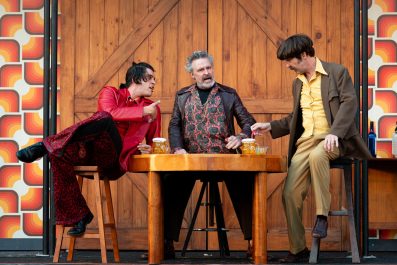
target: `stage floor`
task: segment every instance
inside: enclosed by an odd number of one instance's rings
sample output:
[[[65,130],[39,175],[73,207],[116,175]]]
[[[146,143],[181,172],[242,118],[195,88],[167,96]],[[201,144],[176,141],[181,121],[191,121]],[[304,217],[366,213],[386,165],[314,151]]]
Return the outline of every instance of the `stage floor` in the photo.
[[[181,257],[180,252],[176,252],[177,257],[173,260],[167,260],[162,263],[166,264],[251,264],[251,261],[246,257],[245,252],[231,252],[231,257],[221,258],[218,252],[195,252],[187,252],[185,257]],[[52,257],[42,255],[36,252],[0,252],[0,264],[52,264]],[[73,262],[66,262],[66,252],[62,251],[59,264],[96,264],[101,263],[100,256],[100,251],[76,250]],[[397,264],[397,254],[394,252],[372,252],[371,256],[361,259],[362,264]],[[319,264],[351,264],[351,259],[348,257],[349,253],[345,252],[320,252]],[[120,256],[121,262],[117,264],[145,264],[146,260],[141,259],[141,255],[145,252],[137,251],[121,251]],[[268,252],[273,259],[268,264],[279,264],[278,259],[285,256],[288,252]],[[113,255],[111,251],[108,251],[108,262],[113,264]]]

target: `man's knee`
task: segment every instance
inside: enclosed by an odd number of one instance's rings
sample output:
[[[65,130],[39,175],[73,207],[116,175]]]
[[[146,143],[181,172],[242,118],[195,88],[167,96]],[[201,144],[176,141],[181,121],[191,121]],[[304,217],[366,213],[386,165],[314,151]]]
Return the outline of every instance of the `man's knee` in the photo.
[[[329,160],[326,153],[325,152],[327,151],[320,149],[322,148],[314,148],[310,153],[308,157],[309,163],[311,165],[316,165],[317,163],[326,162]]]

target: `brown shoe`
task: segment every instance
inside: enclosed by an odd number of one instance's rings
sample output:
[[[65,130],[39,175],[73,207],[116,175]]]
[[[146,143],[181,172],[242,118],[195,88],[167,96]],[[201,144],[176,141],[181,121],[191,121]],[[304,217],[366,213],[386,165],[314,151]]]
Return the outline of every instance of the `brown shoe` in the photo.
[[[279,259],[279,262],[282,263],[295,263],[304,262],[308,262],[309,256],[310,256],[310,252],[307,247],[305,249],[296,254],[292,254],[290,251],[289,253],[285,258]]]
[[[325,238],[327,235],[327,230],[328,226],[327,217],[323,216],[317,216],[317,219],[314,227],[312,232],[312,236],[315,238]]]

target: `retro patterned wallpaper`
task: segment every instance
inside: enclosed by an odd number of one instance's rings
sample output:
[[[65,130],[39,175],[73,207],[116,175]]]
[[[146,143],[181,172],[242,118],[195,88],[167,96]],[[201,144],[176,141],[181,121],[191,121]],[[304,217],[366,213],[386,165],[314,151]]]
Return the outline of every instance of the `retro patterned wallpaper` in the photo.
[[[29,164],[20,163],[15,157],[15,153],[18,149],[32,144],[42,139],[43,117],[43,68],[44,0],[0,0],[0,238],[37,238],[42,236],[42,160]]]
[[[373,0],[369,1],[368,20],[368,32],[369,36],[368,53],[369,63],[368,78],[369,88],[368,93],[369,101],[368,103],[369,107],[368,116],[370,121],[374,121],[376,134],[378,138],[377,143],[377,157],[386,158],[392,157],[391,150],[391,138],[395,128],[397,120],[397,0]]]
[[[44,0],[0,0],[0,238],[36,238],[42,236],[42,160],[37,161],[31,164],[23,164],[17,161],[14,153],[19,149],[42,140],[43,112],[43,32],[44,28],[43,13]],[[371,0],[369,4],[369,119],[375,122],[376,132],[378,136],[377,149],[378,157],[391,157],[391,136],[397,120],[397,0]],[[395,235],[388,235],[389,239]]]
[[[368,96],[369,100],[368,105],[369,110],[368,115],[370,121],[374,121],[376,133],[378,137],[377,144],[377,157],[384,158],[392,157],[391,150],[391,137],[396,125],[397,119],[397,0],[373,0],[369,1],[368,20],[368,45],[369,49],[368,54],[369,62],[368,81],[369,85]],[[370,229],[369,234],[370,238],[377,239],[397,239],[397,230],[380,230]]]

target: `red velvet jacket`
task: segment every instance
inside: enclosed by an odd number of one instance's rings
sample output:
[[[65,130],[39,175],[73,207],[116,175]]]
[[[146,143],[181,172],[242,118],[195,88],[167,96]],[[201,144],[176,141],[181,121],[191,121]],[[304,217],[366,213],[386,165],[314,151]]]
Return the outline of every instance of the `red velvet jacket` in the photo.
[[[111,114],[112,117],[115,122],[123,143],[123,147],[119,159],[121,167],[126,171],[127,171],[129,157],[134,154],[138,154],[137,145],[145,139],[147,144],[151,145],[153,137],[159,137],[161,133],[161,120],[160,109],[157,105],[158,114],[156,120],[149,123],[147,116],[143,116],[143,107],[148,106],[154,102],[144,97],[134,100],[130,96],[128,89],[116,89],[115,87],[105,86],[100,92],[98,100],[98,111],[105,111]]]

